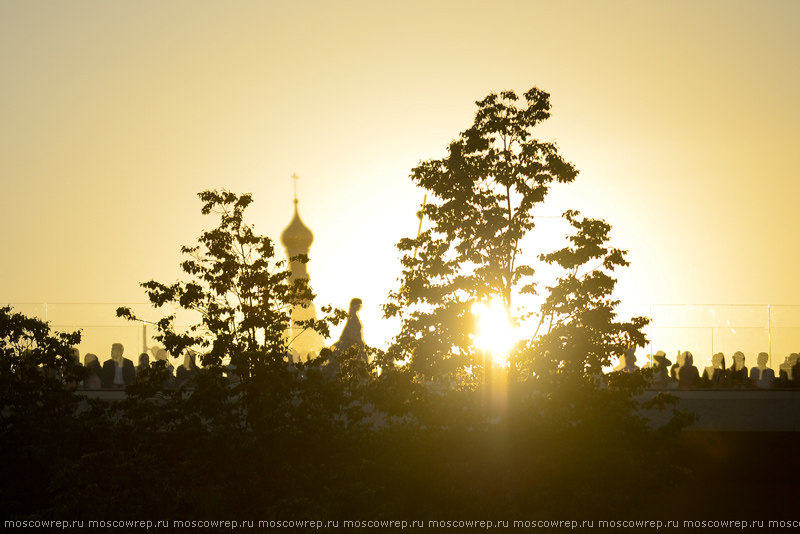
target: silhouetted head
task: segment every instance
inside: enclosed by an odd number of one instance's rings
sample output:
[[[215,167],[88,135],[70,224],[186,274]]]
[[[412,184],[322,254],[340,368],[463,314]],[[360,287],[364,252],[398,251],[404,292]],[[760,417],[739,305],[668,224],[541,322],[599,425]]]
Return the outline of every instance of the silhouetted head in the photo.
[[[155,354],[155,355],[156,360],[164,361],[168,361],[168,356],[167,351],[163,348],[158,348]]]
[[[349,312],[351,315],[356,313],[361,309],[362,305],[362,300],[359,298],[353,298],[350,302]]]
[[[659,368],[668,369],[672,362],[666,358],[666,354],[662,351],[658,350],[653,356],[654,367],[655,366]]]
[[[767,363],[769,359],[769,354],[765,352],[760,352],[757,356],[757,363],[758,367],[766,367]]]
[[[84,358],[84,366],[94,372],[94,374],[99,374],[101,367],[98,358],[95,354],[91,353],[87,353]]]
[[[123,356],[124,350],[124,346],[120,343],[113,343],[111,349],[111,359],[117,361],[121,361]]]
[[[733,369],[739,370],[743,368],[745,363],[745,357],[744,352],[738,351],[733,354]]]
[[[790,364],[794,365],[798,360],[798,354],[796,353],[791,353],[788,359]]]
[[[141,367],[145,367],[149,366],[150,360],[149,355],[146,353],[142,353],[139,357],[139,366]]]
[[[693,366],[693,355],[688,351],[684,351],[679,357],[678,363],[681,367],[686,366]]]
[[[720,352],[721,353],[717,353],[712,356],[712,367],[716,368],[717,369],[724,369],[724,354]]]
[[[77,347],[73,347],[70,352],[70,356],[75,363],[80,365],[80,352],[78,348]]]

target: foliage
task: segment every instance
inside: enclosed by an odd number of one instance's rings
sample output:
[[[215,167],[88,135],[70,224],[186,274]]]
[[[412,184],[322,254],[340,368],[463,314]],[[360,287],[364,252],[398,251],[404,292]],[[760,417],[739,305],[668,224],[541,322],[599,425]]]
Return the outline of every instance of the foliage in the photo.
[[[174,313],[157,322],[159,338],[175,358],[191,348],[203,350],[203,372],[178,389],[164,388],[171,375],[163,360],[140,372],[119,403],[79,402],[85,411],[76,415],[77,398],[66,383],[82,377],[65,356],[75,337],[50,336],[45,325],[3,312],[4,431],[2,452],[23,467],[3,467],[5,480],[20,480],[28,469],[35,475],[23,496],[5,506],[10,517],[65,516],[78,519],[248,518],[275,519],[317,518],[351,520],[398,518],[423,520],[474,516],[529,520],[551,512],[574,518],[595,518],[611,509],[627,509],[683,474],[676,466],[676,443],[689,419],[678,417],[653,432],[637,409],[668,406],[672,399],[659,396],[646,407],[632,395],[646,385],[644,373],[602,373],[627,347],[643,344],[645,319],[617,320],[613,272],[626,264],[625,252],[607,245],[611,226],[571,211],[564,216],[574,230],[567,247],[540,257],[564,273],[547,291],[537,325],[515,349],[509,367],[484,366],[474,346],[472,304],[498,298],[509,311],[520,295],[536,291],[533,266],[521,262],[520,240],[534,227],[534,209],[543,202],[552,183],[572,181],[578,172],[560,157],[554,144],[535,141],[531,130],[549,116],[549,95],[535,88],[525,93],[523,106],[511,90],[480,100],[474,124],[450,145],[447,158],[420,163],[411,178],[435,197],[424,209],[432,227],[415,239],[403,239],[398,246],[405,254],[400,289],[390,295],[385,314],[402,318],[401,330],[388,352],[371,349],[371,363],[364,362],[355,350],[334,353],[325,348],[319,358],[290,366],[286,336],[291,308],[314,299],[305,279],[291,280],[285,261],[276,261],[273,241],[256,235],[243,216],[253,198],[224,191],[200,192],[203,214],[219,216],[218,228],[202,233],[197,246],[181,248],[188,258],[180,265],[190,279],[172,284],[142,283],[152,304],[198,312],[201,322],[181,332]],[[56,429],[59,440],[45,439],[5,416],[32,413],[45,429]],[[337,309],[326,318],[301,324],[324,334],[347,314]],[[117,314],[138,321],[127,308]],[[8,400],[18,394],[18,413]]]
[[[291,279],[285,260],[275,260],[275,245],[269,237],[255,235],[253,227],[244,222],[244,211],[253,202],[250,194],[239,195],[223,190],[198,193],[203,205],[201,211],[204,215],[214,214],[219,216],[219,227],[202,233],[196,246],[180,248],[188,257],[180,266],[192,280],[168,285],[152,280],[142,284],[152,304],[158,308],[168,304],[200,313],[202,324],[191,326],[187,332],[179,332],[174,325],[175,314],[166,316],[157,323],[159,334],[156,339],[162,341],[173,356],[181,355],[187,347],[198,346],[209,350],[203,354],[203,365],[220,365],[229,357],[238,375],[246,382],[260,366],[282,367],[288,353],[286,331],[289,326],[291,306],[306,306],[314,297],[305,278]],[[336,324],[345,317],[342,311],[338,310],[331,318],[313,321],[298,325],[312,328],[327,337],[331,323]],[[119,308],[117,315],[139,320],[126,308]],[[307,262],[308,258],[302,255],[292,260]]]
[[[4,511],[12,513],[33,503],[46,493],[45,489],[56,468],[49,459],[57,447],[69,453],[69,445],[61,443],[64,436],[73,432],[82,420],[78,417],[79,399],[74,393],[75,387],[87,376],[85,371],[72,356],[72,347],[80,343],[81,333],[51,332],[49,324],[35,317],[26,317],[7,306],[0,308],[0,431],[1,479],[15,484],[3,484],[0,498]]]
[[[644,346],[647,340],[641,329],[649,323],[648,318],[636,317],[629,322],[617,322],[615,309],[620,302],[611,298],[616,281],[610,274],[617,268],[627,266],[625,251],[607,246],[610,225],[601,220],[580,217],[578,212],[569,211],[563,215],[576,232],[568,237],[571,244],[560,250],[540,256],[543,261],[560,267],[564,272],[554,286],[548,288],[548,294],[542,306],[539,323],[520,355],[519,368],[542,390],[549,384],[597,378],[611,365],[614,358],[619,358],[631,347]]]
[[[7,432],[14,428],[29,425],[33,421],[58,421],[74,411],[75,404],[70,394],[86,375],[86,371],[72,355],[73,346],[80,343],[81,332],[66,333],[60,332],[51,333],[49,323],[14,312],[8,306],[0,308],[0,380],[2,396],[0,400],[0,431]]]
[[[447,157],[423,162],[412,171],[412,180],[430,192],[435,200],[423,207],[431,226],[416,239],[402,239],[397,247],[402,251],[419,251],[419,255],[404,255],[400,290],[391,293],[385,314],[402,318],[402,329],[389,353],[399,359],[410,358],[409,369],[425,379],[440,377],[457,384],[482,383],[474,369],[497,373],[486,366],[475,347],[473,304],[499,298],[509,314],[519,295],[536,292],[535,267],[522,261],[520,242],[535,226],[534,212],[554,182],[569,183],[577,176],[577,170],[559,155],[555,144],[536,141],[532,129],[550,116],[550,95],[534,87],[525,93],[522,107],[513,91],[491,94],[479,102],[473,125],[450,144]],[[643,346],[645,317],[617,323],[615,309],[619,302],[610,298],[616,281],[611,275],[615,268],[626,266],[625,251],[607,246],[611,226],[601,220],[580,218],[577,212],[569,211],[563,215],[574,231],[567,248],[539,255],[540,260],[563,269],[565,273],[548,291],[539,315],[538,329],[520,332],[527,341],[513,351],[509,370],[511,385],[531,378],[541,388],[543,381],[564,382],[566,377],[597,376],[630,346]]]
[[[198,313],[202,321],[183,332],[176,330],[174,313],[158,321],[158,339],[164,343],[168,352],[176,356],[192,347],[204,349],[202,373],[193,379],[188,390],[162,392],[166,369],[153,367],[128,388],[127,412],[151,430],[196,434],[206,431],[236,435],[243,432],[254,432],[266,440],[277,440],[306,426],[312,419],[321,425],[327,413],[348,412],[347,424],[357,424],[360,414],[353,410],[345,378],[349,376],[350,360],[342,360],[344,369],[336,382],[322,379],[320,368],[323,358],[290,366],[288,330],[293,306],[308,306],[314,297],[305,278],[292,279],[286,260],[275,260],[275,246],[270,238],[257,235],[244,219],[245,209],[253,202],[250,194],[240,195],[224,191],[201,191],[202,214],[219,216],[219,224],[215,229],[201,233],[197,246],[181,248],[188,257],[180,266],[191,279],[168,285],[153,281],[142,283],[152,304],[158,308],[168,304]],[[294,326],[313,329],[328,338],[330,326],[346,318],[345,311],[323,307],[326,317],[297,322]],[[132,320],[138,320],[128,309],[120,308],[117,313]],[[290,260],[308,262],[308,257],[302,255]]]
[[[674,448],[680,433],[651,431],[638,410],[645,408],[634,395],[647,386],[646,373],[603,373],[627,348],[644,346],[647,318],[617,319],[614,270],[628,265],[624,251],[607,245],[611,226],[600,219],[583,218],[573,210],[563,214],[573,231],[565,248],[541,253],[538,259],[564,272],[551,287],[544,288],[544,302],[539,311],[512,316],[512,306],[522,294],[537,294],[534,266],[522,261],[520,242],[534,228],[535,212],[554,182],[570,183],[578,172],[559,156],[555,145],[534,140],[532,129],[550,115],[549,95],[535,88],[525,93],[525,105],[517,106],[518,96],[511,90],[479,100],[474,124],[450,144],[447,157],[423,162],[413,172],[411,178],[435,199],[423,208],[431,227],[414,239],[401,239],[397,248],[405,253],[399,291],[391,292],[385,315],[402,319],[401,331],[389,351],[390,357],[411,362],[400,370],[412,382],[435,385],[412,410],[417,419],[446,433],[448,439],[460,435],[476,445],[499,437],[514,465],[486,467],[505,471],[505,482],[516,484],[517,493],[546,509],[568,509],[562,501],[582,495],[604,505],[619,504],[611,494],[598,500],[597,496],[613,477],[627,488],[622,494],[652,489],[669,465],[655,462],[649,477],[640,476],[640,469],[658,455]],[[519,324],[521,316],[538,316],[538,324],[518,331],[522,340],[511,349],[508,366],[495,366],[475,349],[473,305],[494,299],[501,300],[512,321]],[[685,428],[691,420],[678,413],[667,426],[671,430]],[[451,442],[447,454],[457,454],[461,445]],[[513,508],[516,499],[508,496],[507,504]],[[499,482],[494,490],[504,493]],[[519,469],[530,477],[519,477]]]
[[[568,183],[576,177],[578,171],[559,155],[555,144],[539,141],[533,137],[533,128],[550,116],[550,95],[534,87],[524,94],[525,105],[517,106],[518,98],[514,91],[491,94],[479,102],[474,124],[450,144],[446,158],[424,161],[412,171],[411,179],[432,194],[435,200],[424,206],[424,213],[432,225],[416,239],[402,239],[397,247],[402,251],[419,250],[419,255],[404,255],[401,290],[391,293],[385,312],[388,317],[402,317],[402,329],[393,348],[399,359],[410,355],[412,369],[428,377],[454,375],[466,366],[479,365],[471,336],[473,318],[470,311],[474,303],[498,298],[510,309],[514,294],[534,292],[533,267],[520,262],[520,241],[534,226],[533,209],[544,200],[553,182]]]

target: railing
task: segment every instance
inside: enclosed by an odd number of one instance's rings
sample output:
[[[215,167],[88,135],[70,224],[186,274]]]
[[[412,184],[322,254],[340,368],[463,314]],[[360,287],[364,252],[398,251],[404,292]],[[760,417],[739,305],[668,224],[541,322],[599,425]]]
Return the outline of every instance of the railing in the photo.
[[[110,357],[110,351],[112,343],[122,343],[125,348],[124,355],[138,365],[138,355],[159,344],[153,338],[155,327],[151,324],[130,321],[116,316],[116,309],[121,306],[129,306],[136,316],[152,323],[169,314],[176,314],[176,323],[178,330],[192,324],[196,324],[199,318],[191,312],[167,306],[157,310],[147,303],[122,304],[102,303],[10,303],[13,312],[39,318],[49,322],[52,330],[59,331],[82,330],[82,340],[79,347],[82,362],[84,354],[95,353],[101,363]]]
[[[641,366],[648,361],[647,356],[661,349],[674,364],[677,352],[689,350],[694,356],[694,364],[702,374],[703,367],[711,365],[711,356],[719,351],[725,355],[726,365],[731,366],[733,352],[740,351],[745,354],[747,367],[755,366],[757,353],[764,352],[770,355],[769,366],[778,374],[779,367],[791,353],[800,353],[800,306],[698,305],[653,305],[649,306],[620,306],[619,315],[624,319],[637,315],[650,317],[653,321],[644,329],[650,342],[647,348],[637,351],[637,364]],[[11,303],[14,311],[49,321],[53,329],[61,331],[82,330],[84,338],[78,347],[82,354],[95,353],[101,362],[109,357],[112,343],[121,342],[125,348],[125,356],[137,363],[137,355],[158,344],[152,337],[156,330],[150,325],[132,322],[116,317],[115,310],[120,306],[128,306],[141,318],[154,322],[167,314],[176,313],[176,325],[195,325],[199,319],[196,314],[167,306],[157,310],[147,303],[119,304],[99,303]]]
[[[755,366],[758,353],[764,352],[771,356],[767,365],[778,373],[779,367],[791,353],[800,353],[800,306],[775,305],[653,305],[636,307],[620,307],[620,314],[624,319],[636,315],[651,317],[651,322],[646,329],[650,342],[646,350],[640,350],[641,353],[652,354],[659,350],[664,351],[674,364],[678,351],[688,351],[693,354],[695,366],[702,372],[703,368],[711,365],[711,355],[721,352],[725,355],[726,365],[731,366],[733,352],[740,351],[745,354],[747,367]],[[637,364],[642,365],[647,359],[645,354],[637,354]]]

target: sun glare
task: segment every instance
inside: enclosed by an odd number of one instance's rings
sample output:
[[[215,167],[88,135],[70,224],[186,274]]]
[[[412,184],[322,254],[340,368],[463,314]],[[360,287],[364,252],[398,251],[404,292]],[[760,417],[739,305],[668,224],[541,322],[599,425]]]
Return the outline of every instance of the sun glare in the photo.
[[[474,340],[474,345],[492,358],[496,365],[504,367],[508,365],[508,353],[514,342],[514,330],[508,312],[500,300],[494,299],[486,303],[476,303],[471,309],[477,320],[477,333]]]

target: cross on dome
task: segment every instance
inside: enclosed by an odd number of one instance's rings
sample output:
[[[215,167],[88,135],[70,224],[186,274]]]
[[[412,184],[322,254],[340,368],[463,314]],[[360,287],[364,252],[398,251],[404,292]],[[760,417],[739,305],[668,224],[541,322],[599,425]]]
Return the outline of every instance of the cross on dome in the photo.
[[[294,182],[294,215],[290,223],[284,230],[281,235],[281,242],[290,257],[300,254],[308,254],[309,250],[314,238],[313,234],[309,228],[304,224],[299,215],[297,193],[297,181],[299,178],[295,173],[291,177]]]

